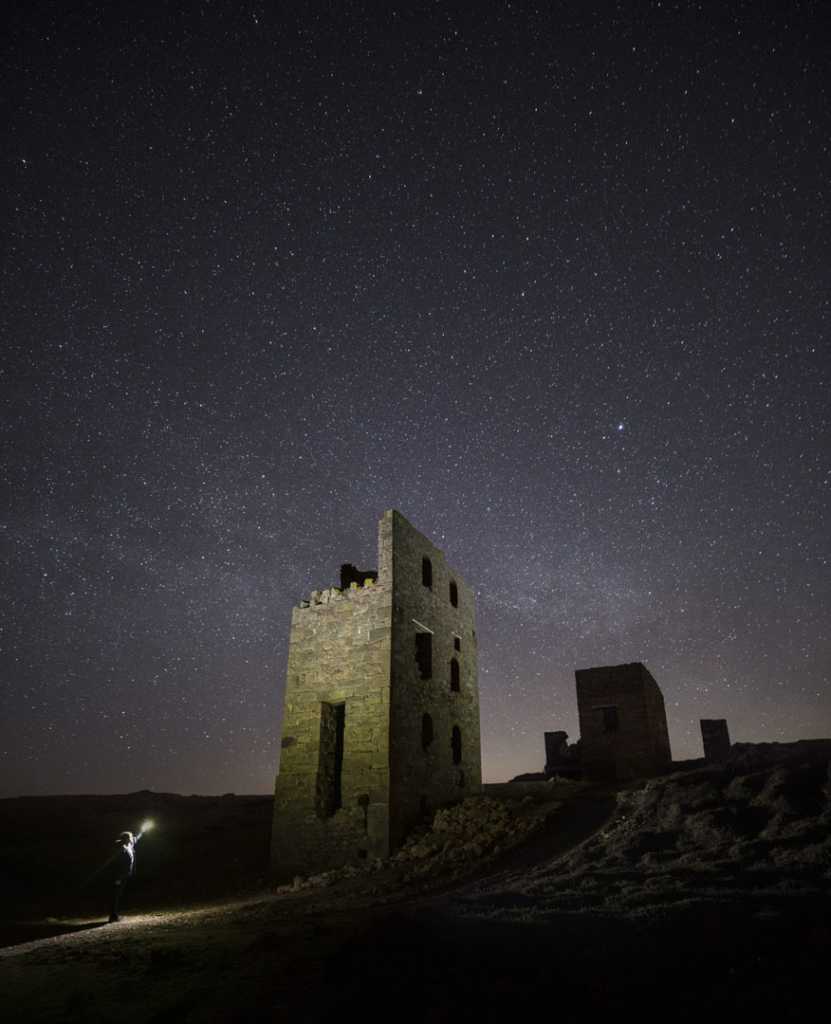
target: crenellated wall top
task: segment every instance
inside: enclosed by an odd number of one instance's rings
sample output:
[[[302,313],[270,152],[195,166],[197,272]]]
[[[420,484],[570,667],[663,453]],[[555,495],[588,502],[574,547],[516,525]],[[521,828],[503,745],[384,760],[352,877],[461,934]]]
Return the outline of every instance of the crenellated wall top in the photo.
[[[375,591],[379,589],[379,584],[373,579],[367,576],[362,585],[353,581],[348,588],[331,587],[321,590],[312,590],[308,600],[301,600],[298,607],[302,609],[319,606],[332,604],[346,600],[350,600],[369,591]]]

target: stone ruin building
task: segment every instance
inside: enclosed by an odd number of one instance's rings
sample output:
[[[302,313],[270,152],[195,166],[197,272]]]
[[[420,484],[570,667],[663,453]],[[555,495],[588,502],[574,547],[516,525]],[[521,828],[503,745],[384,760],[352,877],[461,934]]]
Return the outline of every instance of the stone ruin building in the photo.
[[[563,778],[577,778],[582,777],[582,771],[580,759],[580,744],[568,744],[568,733],[564,731],[549,731],[544,733],[546,759],[543,774],[546,779],[556,776]]]
[[[546,760],[544,770],[544,775],[549,776],[556,774],[556,769],[566,762],[568,750],[568,734],[564,731],[549,731],[544,733]]]
[[[700,719],[700,725],[705,759],[709,762],[716,763],[726,761],[730,758],[731,745],[727,723],[726,719]]]
[[[348,564],[341,568],[341,586],[315,592],[292,611],[280,769],[276,781],[271,853],[272,871],[283,876],[325,869],[366,858],[384,857],[400,845],[411,828],[431,810],[481,791],[481,764],[476,640],[473,592],[446,562],[443,554],[397,511],[387,511],[379,522],[377,571],[361,572]]]
[[[580,759],[585,778],[623,780],[660,774],[670,769],[671,756],[664,700],[657,683],[643,664],[637,663],[592,668],[575,671],[580,729]]]

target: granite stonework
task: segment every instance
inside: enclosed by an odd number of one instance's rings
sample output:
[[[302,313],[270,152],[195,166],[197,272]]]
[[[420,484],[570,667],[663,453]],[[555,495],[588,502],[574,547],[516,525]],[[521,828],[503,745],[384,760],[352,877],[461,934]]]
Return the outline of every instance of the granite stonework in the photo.
[[[657,683],[642,663],[616,665],[575,671],[580,729],[581,762],[585,778],[626,780],[662,773],[670,769],[671,756],[664,700]]]
[[[473,591],[448,567],[442,553],[398,512],[388,511],[379,522],[377,574],[368,570],[363,583],[353,578],[348,587],[315,591],[292,612],[280,770],[276,780],[271,859],[274,873],[289,876],[390,854],[425,813],[481,790],[481,767],[476,642]],[[429,650],[431,677],[425,679],[425,648]]]

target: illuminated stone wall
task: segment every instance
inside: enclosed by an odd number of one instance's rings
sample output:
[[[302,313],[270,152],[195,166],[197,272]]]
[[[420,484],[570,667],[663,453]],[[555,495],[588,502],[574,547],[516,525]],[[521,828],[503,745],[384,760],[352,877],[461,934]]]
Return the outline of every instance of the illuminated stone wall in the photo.
[[[656,681],[641,662],[622,665],[591,668],[575,672],[581,737],[580,752],[584,775],[589,778],[622,780],[659,774],[670,768],[671,756],[664,701]]]
[[[293,610],[288,660],[280,772],[276,781],[271,863],[276,875],[302,874],[366,858],[383,857],[397,846],[421,813],[479,790],[481,779],[476,652],[472,593],[459,576],[449,570],[441,553],[397,512],[389,511],[379,521],[378,581],[317,591]],[[422,679],[416,657],[415,632],[431,634],[432,679]],[[424,749],[424,715],[430,715],[433,739]],[[432,586],[423,584],[423,558],[431,559]],[[338,713],[341,717],[342,758],[336,764]],[[456,583],[456,608],[450,601],[450,581]],[[459,666],[451,681],[451,660],[455,657]],[[454,726],[458,729],[455,749],[452,744]]]

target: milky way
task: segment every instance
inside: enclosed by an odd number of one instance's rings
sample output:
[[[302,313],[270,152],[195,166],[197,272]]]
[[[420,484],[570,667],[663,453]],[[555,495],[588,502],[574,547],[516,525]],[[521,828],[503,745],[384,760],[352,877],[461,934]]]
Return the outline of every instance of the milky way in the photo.
[[[561,728],[577,739],[574,669],[641,659],[663,687],[675,758],[700,756],[699,717],[727,717],[733,740],[789,740],[830,734],[829,351],[829,43],[819,4],[653,3],[376,4],[18,5],[3,46],[7,125],[2,157],[6,218],[2,323],[7,503],[0,753],[0,794],[139,790],[267,792],[277,761],[290,608],[311,589],[336,583],[341,561],[374,566],[377,519],[396,507],[439,546],[477,592],[484,775],[491,781],[543,766],[543,730]]]

